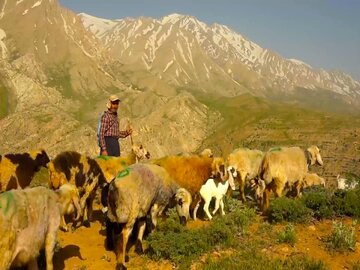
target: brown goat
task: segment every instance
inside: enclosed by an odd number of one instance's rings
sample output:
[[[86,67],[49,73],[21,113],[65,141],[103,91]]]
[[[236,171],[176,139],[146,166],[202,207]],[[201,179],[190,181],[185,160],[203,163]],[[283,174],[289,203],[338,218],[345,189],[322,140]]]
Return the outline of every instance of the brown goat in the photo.
[[[212,174],[218,179],[222,179],[219,181],[224,181],[227,177],[227,172],[225,169],[225,163],[223,158],[214,158],[204,157],[197,155],[193,155],[191,156],[169,156],[161,158],[156,160],[152,160],[151,163],[158,165],[166,169],[172,178],[182,187],[189,191],[192,197],[192,203],[190,207],[192,213],[195,207],[201,199],[199,192],[202,186]]]
[[[67,183],[73,184],[77,187],[81,199],[80,202],[84,225],[89,228],[90,225],[89,221],[92,214],[92,206],[96,193],[97,188],[106,182],[102,171],[97,162],[93,159],[85,156],[73,151],[68,151],[58,154],[49,164],[49,188],[57,189],[61,186]],[[62,229],[66,230],[68,229],[63,227]]]

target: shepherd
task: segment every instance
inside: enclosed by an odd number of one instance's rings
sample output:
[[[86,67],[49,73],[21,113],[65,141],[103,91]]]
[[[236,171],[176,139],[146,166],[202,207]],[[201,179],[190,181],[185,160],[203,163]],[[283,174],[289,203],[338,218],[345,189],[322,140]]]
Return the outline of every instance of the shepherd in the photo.
[[[111,95],[106,105],[108,110],[103,112],[100,118],[98,128],[98,142],[100,149],[100,155],[107,156],[121,156],[119,140],[121,138],[125,138],[131,135],[133,130],[129,125],[126,130],[121,131],[119,128],[118,110],[120,102],[120,100],[117,95]]]

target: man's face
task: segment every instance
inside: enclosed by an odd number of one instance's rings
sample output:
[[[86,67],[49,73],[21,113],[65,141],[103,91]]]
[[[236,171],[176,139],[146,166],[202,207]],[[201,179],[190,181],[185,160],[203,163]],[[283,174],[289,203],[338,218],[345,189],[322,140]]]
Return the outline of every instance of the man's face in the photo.
[[[119,105],[119,101],[113,101],[111,102],[111,106],[110,110],[113,112],[117,112]]]

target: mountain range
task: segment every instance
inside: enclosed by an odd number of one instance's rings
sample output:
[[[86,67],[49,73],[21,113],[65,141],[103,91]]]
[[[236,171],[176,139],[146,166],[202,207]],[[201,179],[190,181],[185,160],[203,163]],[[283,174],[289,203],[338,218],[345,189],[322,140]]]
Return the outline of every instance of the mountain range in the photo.
[[[126,18],[114,20],[99,18],[83,13],[77,14],[59,4],[58,0],[0,0],[0,138],[0,153],[23,151],[33,148],[44,147],[53,158],[59,151],[74,150],[91,155],[98,154],[95,131],[99,115],[105,107],[107,97],[111,94],[118,94],[121,98],[120,115],[122,129],[130,122],[134,129],[134,141],[145,145],[154,156],[198,151],[205,147],[212,147],[217,154],[226,154],[237,146],[245,146],[263,148],[279,145],[315,143],[329,151],[337,151],[337,155],[345,154],[349,160],[343,162],[339,158],[329,159],[331,164],[336,161],[342,173],[354,170],[353,162],[358,154],[360,98],[360,83],[344,72],[315,69],[300,60],[284,58],[274,51],[264,48],[226,26],[219,24],[208,25],[191,16],[178,14],[171,14],[162,18]],[[352,149],[338,151],[339,141],[348,142]],[[121,146],[124,152],[129,150],[130,140],[124,139]]]

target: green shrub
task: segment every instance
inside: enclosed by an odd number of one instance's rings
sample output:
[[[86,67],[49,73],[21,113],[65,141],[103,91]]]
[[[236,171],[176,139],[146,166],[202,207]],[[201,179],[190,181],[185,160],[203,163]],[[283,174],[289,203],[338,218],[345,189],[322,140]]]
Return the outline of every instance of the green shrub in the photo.
[[[354,251],[355,249],[356,239],[355,230],[356,222],[353,223],[351,227],[348,227],[341,222],[338,222],[334,221],[333,224],[333,231],[331,235],[324,240],[328,243],[327,244],[328,248],[333,249],[333,250],[342,252],[345,251]]]
[[[337,216],[341,216],[360,217],[360,189],[357,189],[353,190],[339,190],[335,191],[331,199],[331,204],[334,212]]]
[[[271,236],[273,232],[273,226],[269,223],[265,221],[260,224],[258,228],[257,233],[261,235],[263,234],[267,234],[267,235]]]
[[[224,206],[225,204],[224,210],[227,212],[234,212],[236,210],[241,209],[245,207],[243,203],[237,198],[227,197],[225,195],[224,202]]]
[[[322,261],[316,261],[308,257],[304,256],[294,256],[285,260],[275,259],[271,259],[265,256],[253,249],[249,250],[237,251],[229,256],[216,260],[212,258],[208,258],[204,265],[199,269],[212,270],[216,270],[220,269],[225,270],[244,270],[242,269],[251,270],[326,270],[328,269]]]
[[[248,227],[253,221],[256,215],[256,213],[255,209],[245,207],[242,209],[235,209],[227,215],[226,215],[222,217],[225,223],[231,226],[233,231],[236,231],[240,234],[245,234]]]
[[[173,211],[169,212],[169,217],[165,220],[160,221],[157,230],[152,233],[148,239],[149,248],[148,255],[153,259],[169,259],[183,269],[189,268],[193,259],[195,259],[202,254],[218,248],[227,248],[233,246],[237,241],[236,235],[240,235],[245,233],[252,220],[255,216],[255,210],[244,208],[246,209],[239,209],[222,217],[216,217],[206,226],[196,229],[188,229],[180,225],[176,212]]]
[[[296,239],[296,235],[294,226],[292,224],[288,224],[284,229],[283,231],[279,233],[278,238],[278,242],[281,243],[287,243],[293,246],[295,245]]]
[[[302,196],[301,201],[307,208],[311,209],[315,218],[318,219],[330,218],[334,216],[334,211],[331,205],[331,194],[328,192],[323,188],[315,188],[317,189],[312,189],[308,192],[304,193],[303,198]]]
[[[251,249],[252,250],[238,250],[229,256],[222,258],[217,260],[210,257],[207,259],[205,263],[200,269],[209,270],[216,270],[220,269],[225,270],[244,270],[242,269],[251,270],[261,270],[270,269],[268,270],[274,269],[278,270],[282,269],[280,260],[273,260],[273,261],[255,250]]]
[[[291,258],[285,260],[283,264],[283,269],[290,270],[294,269],[295,270],[326,270],[328,269],[325,264],[321,261],[318,261],[313,259],[306,256],[300,255],[302,256],[297,256],[289,257]]]
[[[291,198],[282,197],[280,198],[276,198],[270,205],[268,212],[268,217],[270,222],[282,222],[286,221],[291,222],[298,222],[302,223],[307,222],[311,219],[312,211],[306,207],[300,200],[291,199]]]

